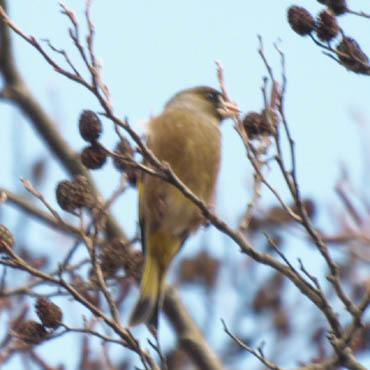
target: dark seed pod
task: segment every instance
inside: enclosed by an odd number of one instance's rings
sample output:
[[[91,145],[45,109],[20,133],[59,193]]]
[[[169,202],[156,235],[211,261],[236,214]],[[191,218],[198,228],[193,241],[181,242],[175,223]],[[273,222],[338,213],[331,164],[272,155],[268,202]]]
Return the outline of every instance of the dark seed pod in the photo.
[[[329,11],[323,10],[319,15],[316,24],[316,33],[318,37],[321,41],[330,41],[334,38],[336,37],[339,32],[340,29],[337,22],[336,17],[335,17],[328,12]]]
[[[48,335],[48,334],[44,327],[39,323],[35,321],[30,320],[22,323],[19,326],[16,330],[19,339],[20,339],[26,343],[31,344],[38,344],[42,342]]]
[[[57,201],[61,208],[68,212],[73,213],[78,208],[86,207],[89,208],[93,208],[95,203],[94,198],[91,192],[91,189],[87,180],[83,175],[77,175],[73,181],[61,181],[57,186],[56,193]]]
[[[74,203],[77,207],[82,208],[80,207],[92,208],[94,207],[95,201],[94,197],[92,193],[90,185],[86,177],[82,175],[77,175],[73,180],[74,189],[74,193],[73,195],[74,199]]]
[[[318,0],[318,2],[323,4],[327,6],[330,10],[332,10],[335,15],[340,15],[346,13],[348,9],[347,7],[346,0]]]
[[[70,181],[65,180],[58,183],[56,190],[56,198],[59,205],[62,209],[69,212],[73,212],[74,211],[76,207],[72,199],[74,198],[70,195],[74,192],[74,186],[72,182]]]
[[[102,147],[96,144],[92,144],[92,145],[87,147],[82,151],[81,156],[81,161],[85,167],[89,168],[90,169],[98,169],[102,167],[106,161],[107,156],[106,153]]]
[[[274,110],[268,109],[267,111],[263,110],[261,114],[256,112],[251,112],[246,115],[242,121],[244,129],[245,129],[250,139],[254,139],[261,136],[269,136],[274,134],[274,130],[276,130],[278,123],[278,116]]]
[[[98,116],[93,111],[89,110],[84,110],[79,119],[79,129],[81,137],[86,141],[91,142],[95,142],[100,136],[102,132],[102,125],[100,120]]]
[[[138,170],[134,167],[129,164],[122,158],[114,157],[113,160],[114,166],[119,170],[127,174],[128,180],[131,185],[135,185],[137,181]],[[114,152],[130,160],[133,160],[134,151],[129,142],[125,137],[116,146]]]
[[[256,137],[260,134],[260,129],[262,119],[261,114],[260,114],[256,112],[249,112],[244,118],[242,122],[244,128],[247,133],[249,138],[252,139]]]
[[[339,59],[346,68],[356,73],[369,74],[370,72],[369,60],[367,56],[361,49],[357,42],[353,39],[348,37],[343,37],[342,41],[338,45],[336,49],[337,53]]]
[[[133,277],[138,281],[140,281],[142,274],[144,262],[144,257],[141,251],[136,251],[130,255],[129,259],[126,262],[124,267],[127,274]]]
[[[288,10],[288,21],[292,29],[297,33],[302,36],[310,34],[315,28],[315,21],[311,14],[303,7],[295,6],[291,6]]]
[[[124,139],[119,142],[118,142],[116,146],[114,151],[115,153],[126,157],[130,159],[134,158],[133,157],[134,151],[129,142],[126,138],[122,138]],[[114,157],[113,161],[114,165],[118,170],[125,171],[127,166],[127,165],[124,160],[121,159],[117,157]]]
[[[123,268],[129,257],[128,245],[118,239],[114,239],[111,243],[105,246],[102,251],[101,258],[101,268],[105,277],[113,277],[117,271],[121,268]]]
[[[59,326],[62,319],[62,312],[60,308],[56,305],[43,297],[38,297],[35,307],[36,308],[36,312],[44,327],[48,327],[54,329]]]
[[[101,267],[105,277],[111,277],[121,268],[123,268],[128,276],[132,276],[139,281],[141,276],[143,266],[144,258],[140,251],[134,252],[130,251],[128,243],[125,243],[119,239],[114,239],[111,243],[104,248],[101,257]]]

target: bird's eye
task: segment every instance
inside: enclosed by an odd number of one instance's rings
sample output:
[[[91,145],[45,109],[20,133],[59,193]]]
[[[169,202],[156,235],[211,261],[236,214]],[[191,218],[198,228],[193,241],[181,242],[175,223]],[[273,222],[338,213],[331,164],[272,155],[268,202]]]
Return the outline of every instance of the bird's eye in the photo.
[[[220,101],[220,94],[217,92],[207,92],[206,95],[207,99],[212,102],[215,103],[219,103]]]

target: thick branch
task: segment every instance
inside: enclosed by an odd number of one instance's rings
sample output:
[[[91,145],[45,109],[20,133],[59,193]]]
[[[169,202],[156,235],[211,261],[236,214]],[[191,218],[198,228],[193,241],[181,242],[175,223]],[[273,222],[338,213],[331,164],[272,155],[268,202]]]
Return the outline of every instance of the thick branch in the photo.
[[[172,325],[175,327],[180,347],[194,360],[199,369],[206,370],[219,370],[223,369],[222,364],[213,351],[209,346],[201,332],[190,316],[180,299],[175,289],[167,285],[164,303],[164,310]]]

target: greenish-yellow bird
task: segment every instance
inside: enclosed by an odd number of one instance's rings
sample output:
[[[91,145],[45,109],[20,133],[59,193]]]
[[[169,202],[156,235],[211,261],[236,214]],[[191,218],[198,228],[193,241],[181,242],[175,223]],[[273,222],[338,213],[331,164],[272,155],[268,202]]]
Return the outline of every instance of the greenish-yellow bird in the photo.
[[[222,119],[236,113],[237,108],[231,104],[226,102],[224,95],[213,88],[202,86],[184,90],[176,94],[166,105],[163,113],[151,120],[148,125],[148,133],[147,146],[160,161],[168,163],[177,176],[191,191],[208,205],[212,206],[214,199],[216,181],[220,166],[221,140],[219,125]],[[205,220],[200,210],[192,201],[188,199],[173,185],[157,177],[145,173],[139,183],[139,212],[143,250],[145,257],[144,268],[141,281],[141,290],[139,299],[130,317],[129,324],[133,326],[143,322],[157,326],[157,319],[166,273],[172,260],[190,234],[196,231],[199,226],[203,224]]]

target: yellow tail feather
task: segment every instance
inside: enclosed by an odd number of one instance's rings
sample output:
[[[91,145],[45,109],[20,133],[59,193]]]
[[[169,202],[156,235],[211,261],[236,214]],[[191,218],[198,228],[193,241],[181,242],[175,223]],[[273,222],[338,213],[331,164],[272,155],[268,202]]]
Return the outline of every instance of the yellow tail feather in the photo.
[[[158,320],[158,313],[161,300],[165,276],[169,265],[174,256],[181,247],[181,242],[175,239],[170,235],[166,233],[154,233],[148,236],[146,249],[144,270],[142,275],[140,297],[129,319],[129,325],[134,326],[144,322],[157,328]]]
[[[162,284],[164,279],[163,274],[155,258],[146,258],[144,271],[141,283],[141,290],[139,299],[129,319],[129,325],[134,326],[144,322],[157,326],[157,319]]]

